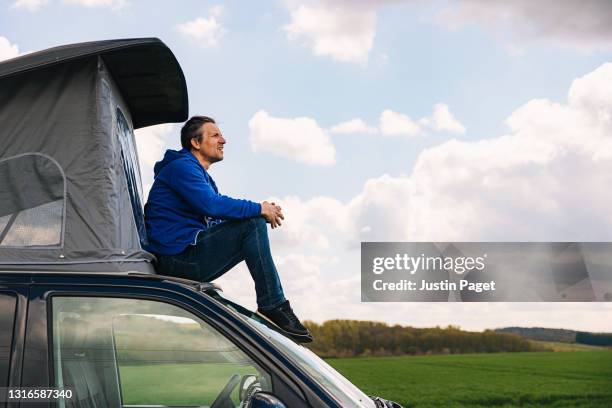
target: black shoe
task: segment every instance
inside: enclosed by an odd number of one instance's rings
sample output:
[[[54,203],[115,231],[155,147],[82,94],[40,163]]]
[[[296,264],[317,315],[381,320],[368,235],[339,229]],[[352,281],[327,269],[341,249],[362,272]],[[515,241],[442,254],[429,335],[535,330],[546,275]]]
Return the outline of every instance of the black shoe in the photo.
[[[265,311],[260,309],[258,309],[257,313],[280,328],[283,333],[297,342],[302,343],[308,343],[313,341],[313,338],[307,328],[302,325],[292,309],[288,300],[285,301],[285,302],[275,309]]]

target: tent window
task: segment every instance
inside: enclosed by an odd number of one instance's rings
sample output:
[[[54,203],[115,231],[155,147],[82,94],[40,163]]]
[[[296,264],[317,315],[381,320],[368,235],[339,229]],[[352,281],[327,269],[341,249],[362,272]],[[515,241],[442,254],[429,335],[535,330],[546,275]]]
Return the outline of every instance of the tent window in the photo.
[[[117,107],[117,134],[121,146],[122,162],[126,177],[134,217],[140,240],[141,246],[146,246],[147,242],[142,201],[142,193],[141,178],[135,146],[133,133],[122,111]]]
[[[36,153],[29,153],[0,160],[0,247],[15,247],[19,248],[36,247],[54,247],[62,245],[65,209],[65,182],[63,173],[57,162],[47,156]]]

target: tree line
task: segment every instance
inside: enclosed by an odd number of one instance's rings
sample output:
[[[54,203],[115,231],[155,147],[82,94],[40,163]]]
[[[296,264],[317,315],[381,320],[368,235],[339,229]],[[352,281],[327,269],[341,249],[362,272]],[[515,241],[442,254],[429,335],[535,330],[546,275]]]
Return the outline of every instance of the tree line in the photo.
[[[389,356],[396,355],[445,354],[478,353],[533,351],[536,350],[529,341],[515,334],[499,333],[489,330],[482,332],[468,332],[454,326],[429,328],[416,328],[369,321],[341,320],[332,320],[319,324],[310,321],[304,322],[316,340],[307,346],[321,357]]]
[[[496,332],[501,333],[513,333],[521,336],[521,337],[533,340],[553,342],[559,342],[572,343],[576,341],[576,332],[573,330],[536,327],[504,327],[506,328],[495,329]]]
[[[612,346],[612,333],[599,333],[581,332],[577,332],[575,340],[577,344],[578,343],[589,345],[602,346],[608,346],[608,347]]]

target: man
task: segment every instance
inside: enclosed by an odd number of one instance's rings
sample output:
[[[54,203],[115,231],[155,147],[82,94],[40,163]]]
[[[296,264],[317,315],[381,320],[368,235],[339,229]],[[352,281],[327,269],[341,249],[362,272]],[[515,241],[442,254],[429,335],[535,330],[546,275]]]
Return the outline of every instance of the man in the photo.
[[[266,202],[258,203],[248,200],[231,198],[220,194],[214,181],[208,173],[210,166],[224,158],[223,148],[226,142],[214,120],[205,116],[194,116],[185,123],[181,130],[181,143],[183,148],[179,151],[167,150],[162,161],[156,163],[154,168],[155,178],[145,209],[145,215],[149,244],[148,250],[157,256],[157,270],[161,274],[201,281],[211,281],[221,276],[241,261],[245,260],[255,284],[258,308],[258,313],[274,323],[289,336],[300,342],[311,342],[312,337],[293,312],[289,303],[285,298],[278,274],[271,255],[266,223],[273,228],[279,227],[284,218],[280,206]]]

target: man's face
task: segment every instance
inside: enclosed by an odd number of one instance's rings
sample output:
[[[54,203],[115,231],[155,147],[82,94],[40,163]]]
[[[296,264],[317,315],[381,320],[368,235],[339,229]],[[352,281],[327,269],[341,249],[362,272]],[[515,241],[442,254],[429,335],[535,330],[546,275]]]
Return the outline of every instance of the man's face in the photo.
[[[192,144],[193,148],[198,151],[204,160],[210,164],[223,160],[223,148],[226,141],[223,137],[220,130],[216,124],[212,123],[206,123],[201,127],[202,136],[201,140],[193,139]]]

